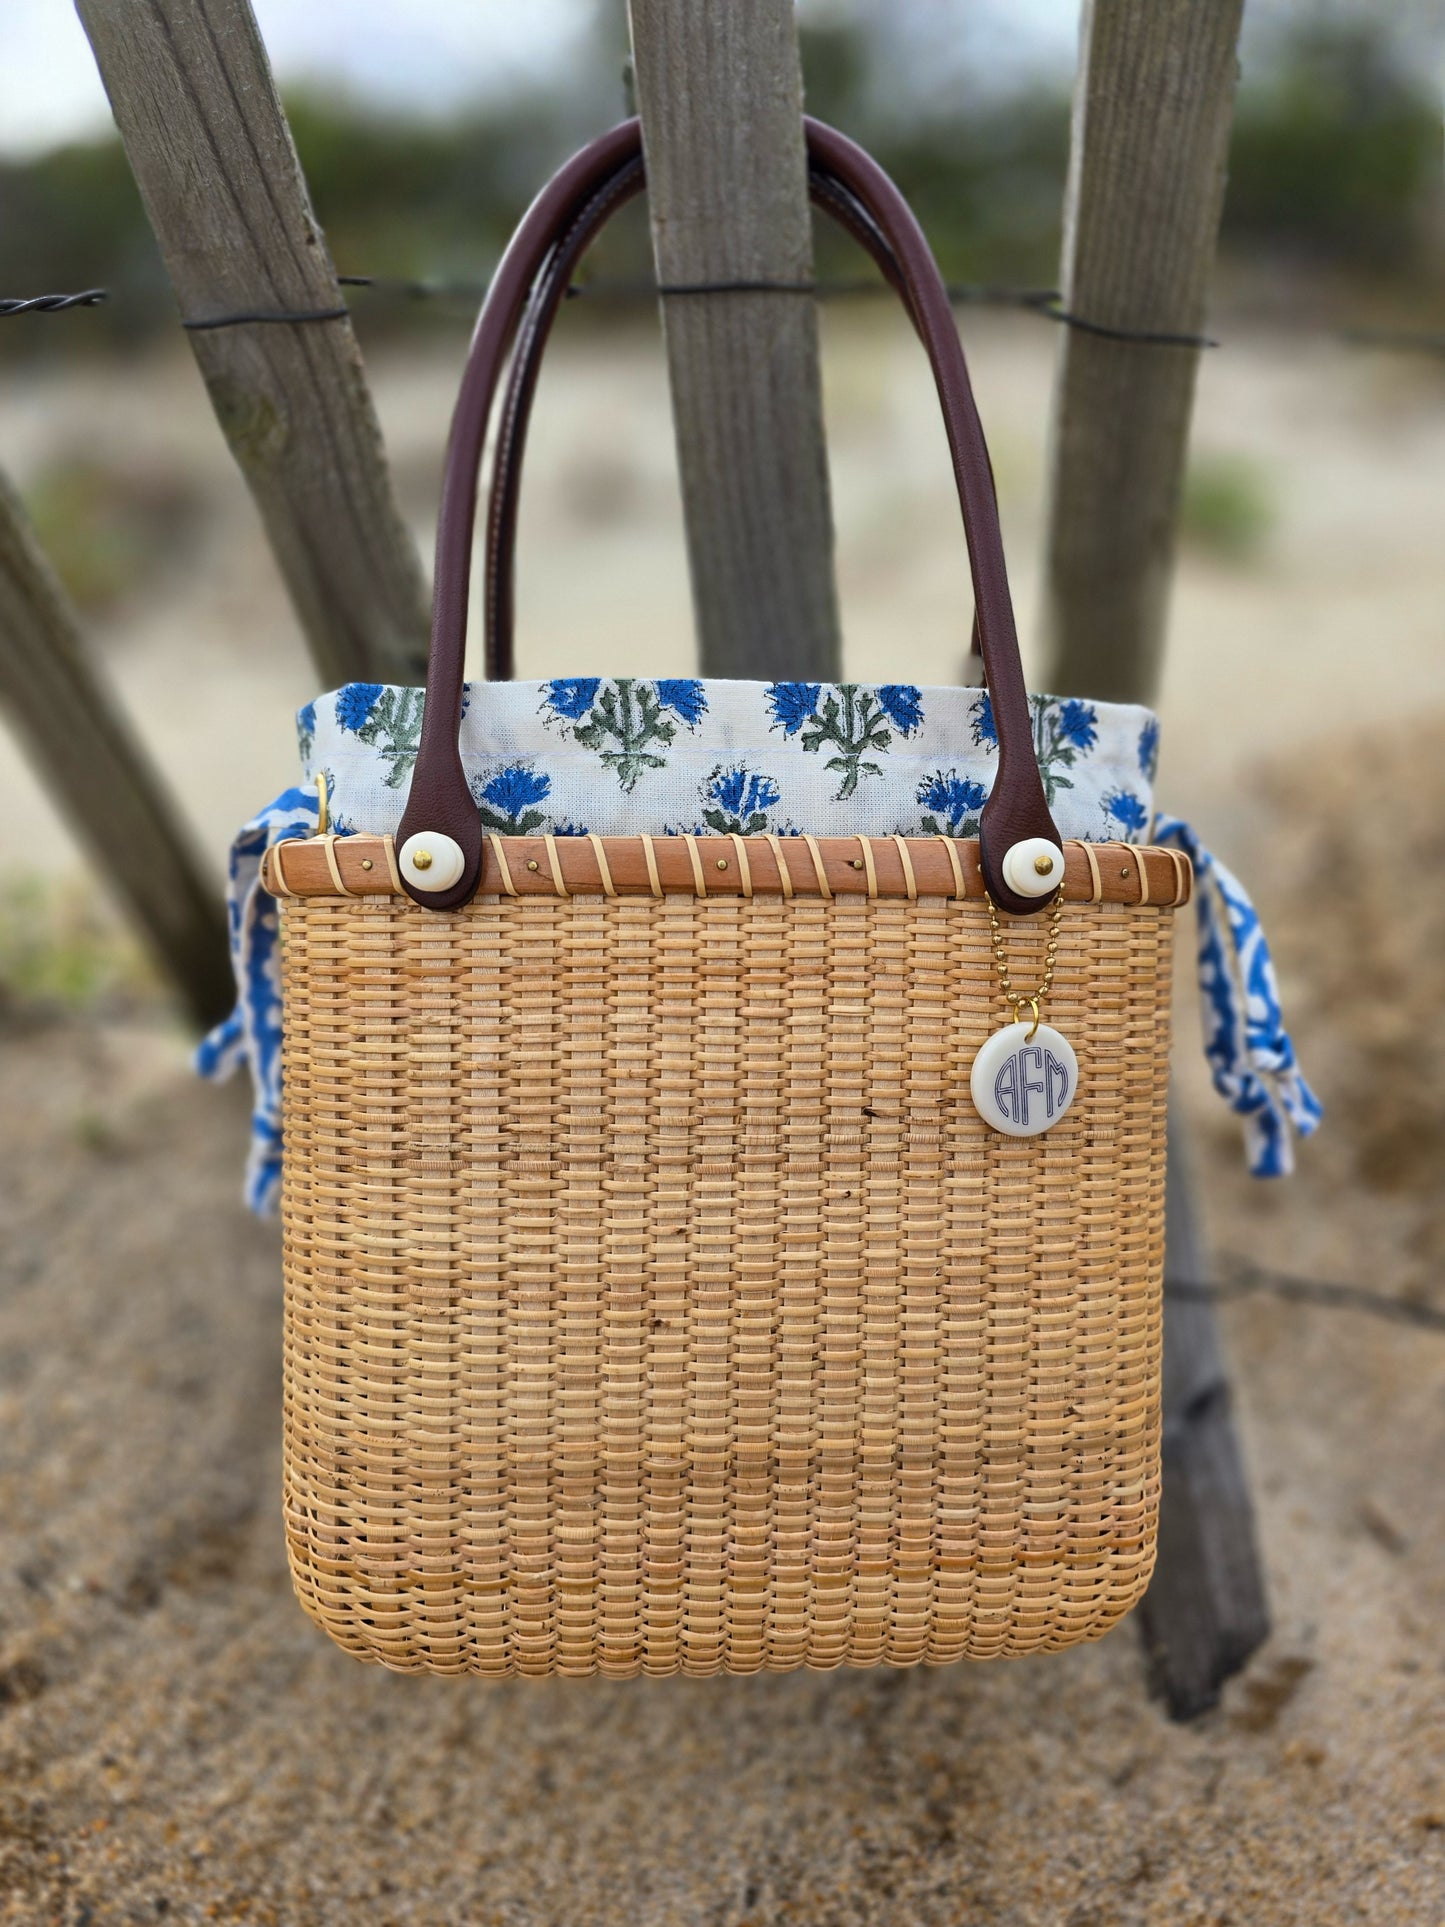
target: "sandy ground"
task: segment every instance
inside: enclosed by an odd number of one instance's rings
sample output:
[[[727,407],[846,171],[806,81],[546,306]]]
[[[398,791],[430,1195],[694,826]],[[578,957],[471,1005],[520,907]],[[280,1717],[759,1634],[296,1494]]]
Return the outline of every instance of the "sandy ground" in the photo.
[[[1438,1468],[1445,1448],[1445,1335],[1359,1313],[1249,1298],[1223,1308],[1271,1588],[1275,1633],[1214,1714],[1180,1729],[1151,1704],[1134,1629],[1072,1654],[1003,1666],[692,1682],[500,1685],[400,1679],[354,1665],[311,1627],[289,1597],[279,1523],[279,1245],[238,1207],[242,1093],[197,1087],[163,1017],[57,1020],[0,1003],[0,1920],[81,1927],[159,1919],[538,1927],[945,1924],[949,1927],[1440,1927],[1445,1920],[1445,1553]],[[1445,678],[1437,528],[1445,395],[1415,371],[1331,349],[1254,347],[1206,367],[1201,441],[1258,459],[1279,505],[1275,533],[1251,570],[1185,558],[1166,701],[1166,797],[1200,814],[1268,908],[1303,1055],[1332,1112],[1289,1185],[1248,1182],[1232,1124],[1207,1095],[1193,1045],[1179,1052],[1214,1244],[1270,1267],[1444,1307],[1445,905],[1437,886],[1401,907],[1397,879],[1436,875],[1445,793]],[[86,417],[85,373],[0,397],[0,446],[20,476],[64,433],[189,467],[210,508],[198,549],[146,603],[102,625],[106,659],[217,853],[237,816],[290,774],[289,706],[313,693],[293,628],[187,368],[144,369],[102,418]],[[523,566],[527,666],[676,668],[688,617],[660,371],[624,340],[565,360],[543,410]],[[835,471],[853,667],[868,675],[906,632],[920,679],[947,678],[968,627],[938,439],[911,356],[867,323],[832,369]],[[1050,341],[1040,328],[971,324],[1027,624]],[[408,510],[426,523],[455,345],[379,365],[378,388]],[[16,762],[0,756],[0,819],[19,833],[6,854],[65,868],[72,848]]]

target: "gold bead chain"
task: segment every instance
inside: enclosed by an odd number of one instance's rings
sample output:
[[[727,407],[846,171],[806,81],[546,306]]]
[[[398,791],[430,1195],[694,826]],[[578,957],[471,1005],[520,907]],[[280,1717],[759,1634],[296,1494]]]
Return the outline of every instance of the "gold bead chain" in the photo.
[[[1042,981],[1033,993],[1020,994],[1013,989],[1005,951],[1004,934],[992,896],[986,891],[992,946],[1004,1002],[1012,1006],[1015,1022],[1024,1022],[1024,1010],[1031,1010],[1033,1020],[1027,1039],[1032,1039],[1040,1024],[1040,1004],[1052,988],[1064,901],[1064,887],[1060,886],[1055,898],[1050,922]]]

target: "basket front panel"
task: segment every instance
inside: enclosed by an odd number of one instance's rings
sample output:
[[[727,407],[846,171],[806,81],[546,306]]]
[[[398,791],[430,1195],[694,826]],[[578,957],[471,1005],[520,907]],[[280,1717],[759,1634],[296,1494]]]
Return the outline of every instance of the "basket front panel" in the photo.
[[[614,1674],[939,1660],[1057,1648],[1103,1632],[1140,1596],[1152,1563],[1157,1500],[1164,1149],[1171,913],[1151,906],[1069,905],[1048,1014],[1079,1053],[1080,1093],[1066,1118],[1038,1139],[1008,1140],[984,1127],[967,1095],[973,1053],[1002,1020],[983,905],[966,901],[720,899],[477,899],[464,913],[434,916],[398,899],[301,898],[285,906],[286,1524],[293,1576],[305,1606],[349,1651],[406,1670]],[[1007,934],[1015,982],[1038,981],[1045,930],[1019,922]]]

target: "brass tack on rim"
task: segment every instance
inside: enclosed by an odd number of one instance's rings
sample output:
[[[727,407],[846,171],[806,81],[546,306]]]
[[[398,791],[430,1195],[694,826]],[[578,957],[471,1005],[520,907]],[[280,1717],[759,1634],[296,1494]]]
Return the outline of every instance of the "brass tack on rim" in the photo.
[[[865,867],[862,858],[850,859],[850,866],[855,870],[861,870]]]
[[[527,860],[526,867],[529,872],[537,872],[539,869],[539,864],[536,859]]]
[[[373,860],[369,858],[363,858],[361,861],[361,866],[364,871],[370,871],[374,868]]]
[[[725,858],[720,858],[716,860],[716,866],[719,871],[724,871],[728,869],[728,860]]]

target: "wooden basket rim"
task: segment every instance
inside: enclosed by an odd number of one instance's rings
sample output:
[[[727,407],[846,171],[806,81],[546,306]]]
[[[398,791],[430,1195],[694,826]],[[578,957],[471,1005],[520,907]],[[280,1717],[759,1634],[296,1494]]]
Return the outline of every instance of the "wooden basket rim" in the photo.
[[[487,835],[479,896],[533,898],[668,896],[897,899],[985,899],[978,840],[929,837],[696,836]],[[403,897],[393,836],[327,834],[275,844],[264,857],[260,879],[279,897]],[[1172,909],[1187,903],[1193,890],[1189,858],[1169,847],[1075,841],[1065,843],[1065,901]]]

